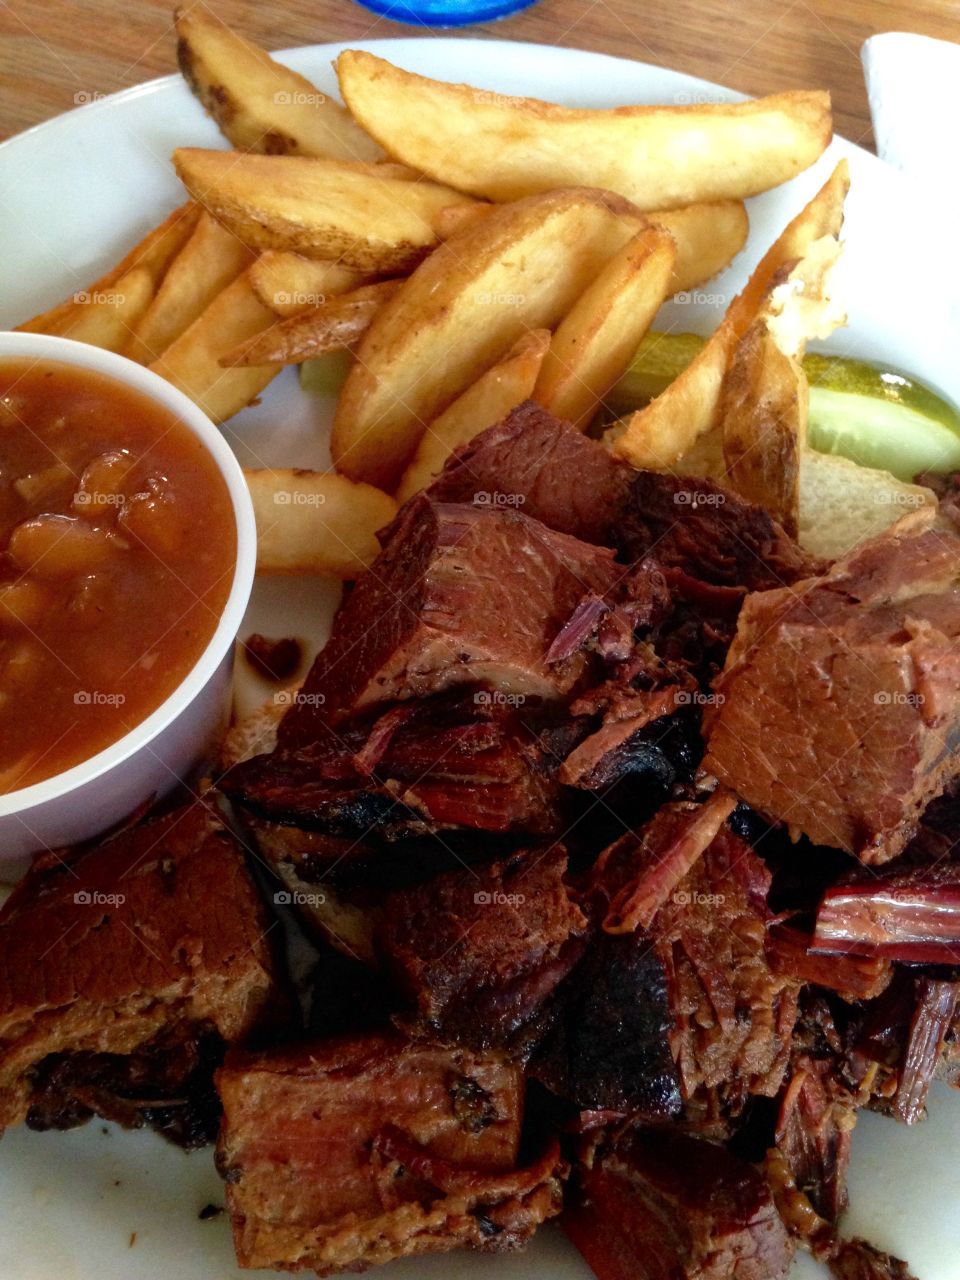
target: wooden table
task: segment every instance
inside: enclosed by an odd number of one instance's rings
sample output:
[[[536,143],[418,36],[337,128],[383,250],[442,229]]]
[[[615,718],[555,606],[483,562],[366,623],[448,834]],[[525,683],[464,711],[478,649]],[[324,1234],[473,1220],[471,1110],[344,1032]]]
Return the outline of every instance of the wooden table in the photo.
[[[695,74],[755,95],[796,87],[827,87],[832,91],[837,132],[867,146],[872,139],[859,57],[861,41],[875,32],[902,29],[960,40],[957,0],[543,0],[532,8],[502,22],[461,30],[466,35],[573,46],[635,58]],[[85,95],[111,92],[175,70],[171,0],[0,0],[0,138],[72,108]],[[378,18],[350,0],[219,0],[212,7],[241,32],[269,49],[326,41],[416,34],[416,29]]]

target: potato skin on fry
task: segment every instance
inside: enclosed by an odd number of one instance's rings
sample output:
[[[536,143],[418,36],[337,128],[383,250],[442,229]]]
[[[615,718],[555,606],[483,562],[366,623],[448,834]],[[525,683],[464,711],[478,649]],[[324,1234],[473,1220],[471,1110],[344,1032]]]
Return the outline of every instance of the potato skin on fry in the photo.
[[[252,248],[290,250],[311,258],[340,261],[369,274],[388,274],[410,269],[438,243],[432,220],[443,210],[457,203],[469,203],[471,198],[426,180],[412,181],[407,173],[396,174],[394,166],[345,163],[328,159],[291,156],[270,156],[180,147],[172,155],[177,173],[191,194],[238,237]]]
[[[348,160],[375,161],[383,152],[340,104],[319,92],[309,80],[274,60],[264,51],[235,32],[203,6],[194,6],[176,11],[177,59],[183,78],[228,139],[238,149],[271,154],[326,156]]]
[[[245,471],[256,516],[258,540],[257,572],[279,574],[325,573],[344,579],[353,579],[374,561],[381,548],[375,534],[392,520],[398,506],[391,496],[367,484],[357,484],[335,473],[285,469]]]
[[[458,189],[501,202],[564,186],[590,185],[616,191],[647,211],[707,200],[742,199],[783,183],[811,165],[827,146],[833,133],[828,93],[800,90],[745,102],[687,106],[628,106],[606,109],[576,109],[531,99],[483,93],[470,86],[437,81],[404,70],[369,52],[347,49],[336,62],[342,96],[356,119],[392,156]]]
[[[219,359],[222,367],[246,367],[271,363],[284,364],[298,364],[327,352],[356,346],[387,299],[395,293],[401,282],[395,279],[361,287],[349,293],[333,297],[324,304],[282,320],[262,333],[254,335]]]
[[[850,184],[847,163],[842,161],[821,189],[790,223],[760,261],[741,293],[732,301],[722,321],[693,361],[658,397],[607,434],[614,454],[638,468],[663,469],[672,467],[717,424],[722,382],[737,343],[754,321],[781,300],[777,297],[782,274],[804,269],[805,259],[818,242],[825,242],[834,256],[838,253],[845,197]],[[800,325],[815,318],[822,301],[818,289],[811,289],[812,298],[788,293],[781,308],[785,314],[771,317],[783,332],[791,319]],[[830,264],[822,254],[815,264],[817,270]]]

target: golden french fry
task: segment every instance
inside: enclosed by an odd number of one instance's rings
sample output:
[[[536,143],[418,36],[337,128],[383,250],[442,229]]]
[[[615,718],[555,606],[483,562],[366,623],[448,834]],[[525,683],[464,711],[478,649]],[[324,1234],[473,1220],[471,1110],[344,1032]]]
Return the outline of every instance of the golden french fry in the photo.
[[[402,282],[398,280],[389,280],[361,287],[348,294],[342,295],[308,311],[288,318],[244,341],[221,358],[219,363],[224,367],[245,367],[274,363],[283,365],[302,363],[326,352],[355,346],[369,327],[378,312]]]
[[[541,366],[550,344],[550,330],[540,329],[524,334],[502,360],[486,371],[425,429],[413,460],[404,473],[397,491],[397,501],[402,503],[429,484],[442,470],[447,460],[457,449],[500,420],[514,407],[532,396]]]
[[[677,253],[670,293],[689,290],[704,283],[727,266],[746,244],[750,224],[743,202],[730,200],[694,204],[678,209],[660,211],[651,216],[651,221],[670,231],[676,243]]]
[[[54,334],[63,336],[84,314],[77,311],[77,299],[111,292],[119,279],[137,267],[142,267],[148,272],[155,288],[162,279],[169,265],[192,234],[201,211],[198,205],[191,201],[177,208],[143,238],[114,266],[98,279],[53,308],[16,327],[17,331]]]
[[[88,293],[84,291],[77,294],[69,317],[59,330],[60,335],[114,352],[122,352],[129,341],[136,325],[150,304],[154,288],[152,277],[147,267],[134,267],[111,286]]]
[[[607,192],[579,189],[553,192],[500,207],[435,250],[406,281],[378,315],[362,343],[338,402],[331,443],[335,465],[347,475],[393,489],[416,449],[424,428],[531,328],[554,327],[612,254],[644,225],[644,219],[628,203]]]
[[[330,297],[343,294],[358,287],[366,281],[367,275],[339,262],[308,259],[290,251],[265,251],[254,263],[248,273],[252,287],[263,304],[282,317],[292,316],[321,305]]]
[[[308,257],[337,260],[371,274],[402,271],[421,259],[438,241],[432,220],[441,210],[459,203],[471,203],[471,198],[426,180],[416,181],[390,174],[389,167],[346,163],[328,159],[287,156],[269,156],[178,147],[173,156],[177,172],[191,194],[243,241],[254,248],[293,250]]]
[[[336,63],[342,96],[354,117],[393,156],[432,177],[467,192],[503,202],[546,190],[579,185],[602,187],[622,194],[646,211],[709,200],[741,199],[779,185],[813,164],[829,143],[832,129],[829,94],[802,90],[735,104],[675,106],[625,106],[612,109],[574,109],[530,99],[488,93],[466,85],[445,83],[408,72],[371,53],[348,49]]]
[[[125,352],[130,358],[146,365],[158,358],[205,309],[213,299],[253,261],[254,254],[204,210],[190,238],[168,268],[154,298],[141,319]]]
[[[245,472],[253,502],[258,536],[257,570],[264,573],[328,573],[347,580],[355,577],[373,561],[381,548],[375,534],[392,520],[398,506],[391,496],[369,485],[355,483],[334,473],[297,470],[254,470]]]
[[[842,319],[834,310],[826,289],[826,279],[839,253],[844,200],[849,184],[847,165],[843,160],[811,202],[796,216],[760,262],[741,293],[732,302],[723,320],[691,364],[653,401],[607,433],[613,452],[636,467],[660,469],[672,468],[717,421],[721,385],[734,349],[745,332],[759,316],[765,317],[782,350],[799,356],[804,338],[826,336]]]
[[[533,397],[555,416],[567,419],[582,430],[590,424],[605,395],[625,371],[671,286],[676,255],[675,243],[670,233],[657,225],[644,228],[607,263],[566,315],[557,329],[544,360]]]
[[[462,205],[454,205],[440,210],[436,217],[434,225],[439,240],[446,241],[463,229],[488,215],[496,206],[488,203],[478,202],[474,204]]]
[[[808,391],[806,377],[799,361],[781,350],[763,319],[753,324],[736,347],[721,388],[719,416],[722,439],[726,483],[745,498],[765,508],[793,537],[799,532],[800,458],[806,442]]]
[[[194,6],[176,12],[177,57],[184,79],[235,148],[271,154],[327,156],[349,160],[375,160],[382,154],[380,149],[340,104],[318,90],[310,81],[274,60],[262,49],[241,37],[204,7]]]
[[[175,385],[198,404],[214,422],[222,422],[250,403],[279,371],[279,364],[239,369],[223,369],[219,362],[221,356],[247,338],[266,329],[275,322],[274,314],[259,301],[244,273],[218,294],[202,313],[149,368]]]

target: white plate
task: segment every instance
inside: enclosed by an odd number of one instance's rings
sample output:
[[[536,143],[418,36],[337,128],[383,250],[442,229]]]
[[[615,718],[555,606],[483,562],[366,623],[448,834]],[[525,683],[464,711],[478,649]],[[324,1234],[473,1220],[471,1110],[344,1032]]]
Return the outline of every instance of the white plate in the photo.
[[[209,1152],[184,1156],[149,1133],[125,1134],[96,1122],[66,1135],[10,1132],[0,1144],[0,1280],[167,1280],[238,1280],[225,1216],[198,1222],[197,1213],[207,1202],[223,1203]],[[0,242],[4,266],[0,326],[11,326],[90,282],[183,197],[168,159],[175,145],[223,146],[223,139],[178,78],[171,76],[92,103],[7,141],[0,149]],[[822,181],[840,155],[849,157],[852,178],[844,269],[850,326],[831,341],[829,348],[886,361],[919,375],[960,402],[960,302],[952,228],[937,210],[913,200],[904,180],[865,152],[839,139],[815,167],[788,185],[750,202],[752,238],[735,266],[683,303],[666,307],[657,325],[707,331],[771,239]],[[960,1196],[960,1094],[936,1087],[929,1120],[914,1132],[874,1116],[863,1116],[855,1134],[849,1227],[908,1260],[923,1280],[960,1280],[955,1208]],[[428,75],[580,105],[730,100],[739,96],[700,80],[643,64],[554,47],[431,37],[366,43],[362,46]],[[238,415],[225,429],[245,465],[326,466],[330,405],[305,398],[289,370],[267,389],[261,404]],[[395,1280],[479,1280],[496,1272],[502,1280],[589,1280],[590,1272],[555,1229],[543,1232],[526,1254],[498,1260],[459,1254],[392,1265]],[[245,628],[324,640],[338,592],[333,583],[295,580],[264,584],[256,593]],[[336,91],[330,64],[342,45],[318,45],[279,56],[326,91]],[[246,705],[267,695],[248,682],[242,696]],[[795,1265],[797,1277],[820,1270],[804,1258]]]

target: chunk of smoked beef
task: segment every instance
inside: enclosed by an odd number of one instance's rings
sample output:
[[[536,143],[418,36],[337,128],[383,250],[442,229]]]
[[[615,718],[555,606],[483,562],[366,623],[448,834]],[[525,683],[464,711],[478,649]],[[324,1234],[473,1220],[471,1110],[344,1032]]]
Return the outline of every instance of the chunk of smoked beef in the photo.
[[[943,862],[931,867],[914,867],[880,876],[849,878],[827,890],[817,913],[813,945],[821,953],[851,953],[907,963],[960,964],[960,864]]]
[[[284,1005],[268,938],[270,923],[245,865],[243,852],[208,803],[200,801],[77,853],[39,860],[0,911],[0,1128],[27,1119],[37,1127],[67,1127],[87,1119],[94,1110],[129,1124],[151,1123],[194,1146],[208,1130],[211,1072],[224,1042],[242,1041]],[[206,1115],[192,1115],[193,1098]]]
[[[317,1271],[320,1275],[358,1270],[399,1257],[446,1251],[462,1245],[492,1252],[521,1246],[540,1223],[560,1211],[559,1152],[555,1146],[529,1168],[516,1168],[524,1086],[519,1068],[500,1055],[407,1041],[396,1035],[371,1035],[313,1042],[265,1055],[233,1054],[217,1076],[224,1112],[217,1163],[225,1180],[238,1260],[243,1267]]]
[[[602,933],[590,944],[587,954],[558,993],[559,1014],[531,1067],[531,1073],[556,1095],[583,1111],[608,1111],[619,1114],[636,1114],[648,1120],[665,1120],[677,1114],[681,1104],[676,1074],[667,1038],[671,1023],[663,968],[645,936],[638,933],[616,936]]]
[[[389,530],[380,556],[356,583],[335,617],[332,633],[277,732],[281,747],[303,747],[315,739],[317,721],[337,723],[378,704],[427,696],[459,684],[488,684],[505,696],[554,699],[571,689],[584,669],[585,658],[580,654],[561,664],[547,664],[546,656],[554,637],[585,593],[604,594],[622,574],[612,552],[549,529],[518,511],[466,504],[436,504],[421,495],[406,504]]]
[[[777,1212],[767,1183],[756,1167],[732,1155],[722,1147],[671,1130],[638,1129],[592,1146],[578,1170],[575,1201],[564,1213],[564,1228],[600,1280],[777,1280],[787,1274],[795,1247]]]
[[[823,576],[784,590],[755,593],[746,599],[723,674],[714,686],[723,700],[705,710],[706,767],[766,818],[780,821],[816,842],[857,854],[865,863],[881,863],[899,854],[915,832],[925,806],[954,777],[960,726],[960,537],[916,527],[892,529],[855,549]]]
[[[562,846],[526,850],[503,862],[442,875],[422,885],[390,895],[383,904],[380,944],[388,972],[413,1005],[420,1028],[477,1047],[509,1044],[535,1017],[583,952],[588,919],[572,899],[563,881],[567,860]]]

